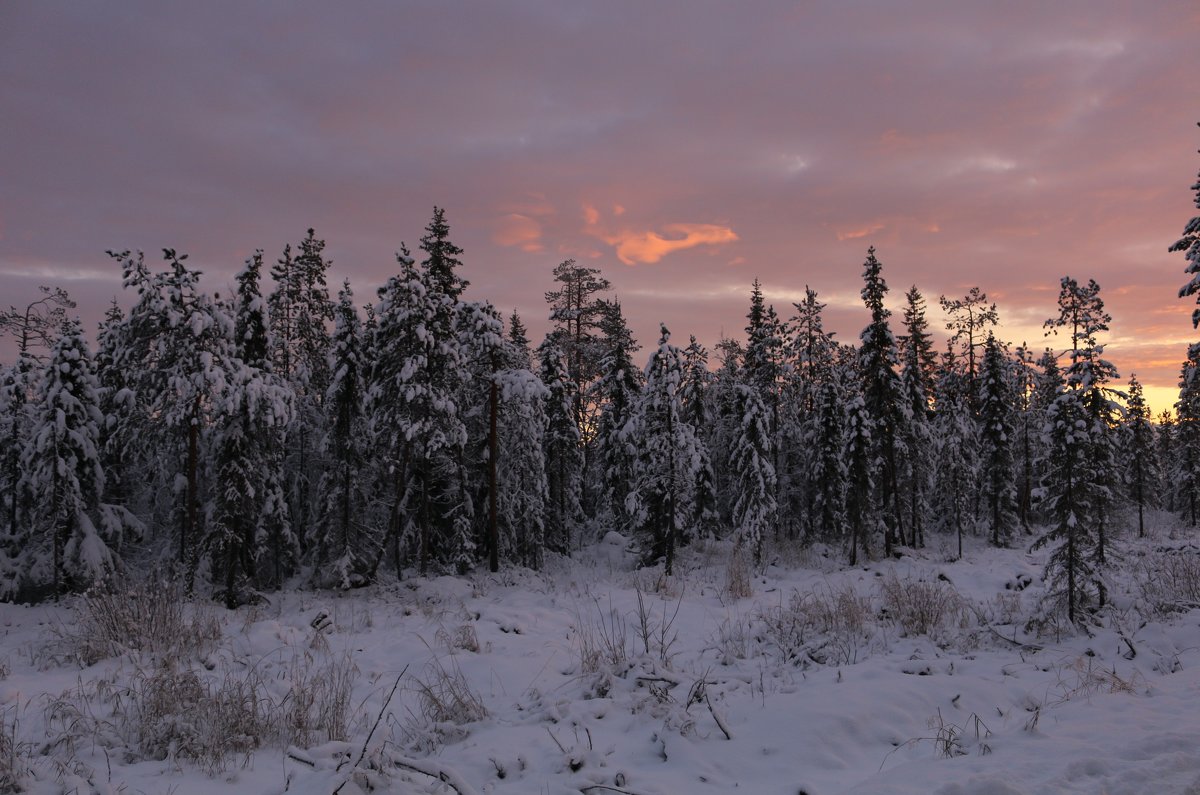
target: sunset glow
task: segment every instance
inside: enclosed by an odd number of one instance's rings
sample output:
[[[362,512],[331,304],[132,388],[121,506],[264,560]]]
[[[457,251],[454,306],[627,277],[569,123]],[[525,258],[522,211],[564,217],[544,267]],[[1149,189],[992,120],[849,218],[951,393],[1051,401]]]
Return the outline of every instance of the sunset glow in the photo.
[[[351,14],[317,5],[257,6],[211,2],[192,6],[7,3],[0,15],[4,146],[0,148],[0,266],[5,305],[31,296],[41,282],[68,286],[91,328],[120,285],[103,252],[109,248],[186,250],[219,290],[256,247],[272,259],[311,225],[327,240],[336,282],[348,276],[364,300],[390,275],[402,240],[413,246],[434,204],[446,207],[473,296],[522,313],[536,336],[546,330],[544,302],[554,265],[571,256],[603,270],[645,345],[661,322],[708,345],[743,332],[750,282],[758,278],[784,318],[808,284],[830,302],[828,325],[852,342],[867,320],[856,294],[866,247],[876,245],[896,310],[913,283],[929,298],[935,328],[937,295],[960,296],[976,284],[998,303],[1004,340],[1036,349],[1061,343],[1042,335],[1062,275],[1097,279],[1113,322],[1107,352],[1125,380],[1136,371],[1157,411],[1171,406],[1187,344],[1195,339],[1188,302],[1176,299],[1185,262],[1166,252],[1194,211],[1189,188],[1200,165],[1195,83],[1200,12],[1193,1],[1151,3],[1009,3],[981,8],[939,3],[695,5],[416,3],[376,5]]]

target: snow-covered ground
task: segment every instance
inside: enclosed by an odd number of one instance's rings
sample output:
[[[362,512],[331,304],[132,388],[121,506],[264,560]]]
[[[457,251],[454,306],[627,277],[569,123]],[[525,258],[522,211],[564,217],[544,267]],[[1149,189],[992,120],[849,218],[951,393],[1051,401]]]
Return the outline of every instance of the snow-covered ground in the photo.
[[[347,594],[293,592],[233,613],[204,605],[186,607],[184,627],[168,626],[140,651],[90,647],[83,642],[121,629],[81,628],[81,616],[109,615],[78,600],[38,607],[0,605],[0,708],[7,745],[0,741],[0,792],[9,768],[31,792],[209,795],[245,793],[466,793],[864,793],[1011,795],[1022,793],[1200,793],[1200,608],[1167,613],[1149,606],[1191,599],[1200,551],[1179,540],[1125,541],[1123,573],[1110,588],[1113,604],[1085,632],[1043,620],[1042,555],[970,544],[964,560],[948,562],[948,548],[932,548],[850,569],[816,549],[775,563],[750,582],[752,595],[736,599],[727,591],[729,547],[720,543],[686,551],[677,577],[636,570],[619,537],[612,536],[569,561],[553,561],[546,570],[407,580]],[[152,636],[158,612],[137,619]]]

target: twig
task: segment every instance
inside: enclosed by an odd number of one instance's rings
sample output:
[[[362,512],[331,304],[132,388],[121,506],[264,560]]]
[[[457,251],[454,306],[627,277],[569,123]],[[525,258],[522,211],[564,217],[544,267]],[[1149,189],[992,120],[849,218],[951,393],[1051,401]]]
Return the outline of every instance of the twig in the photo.
[[[728,740],[733,740],[732,734],[725,721],[712,705],[711,701],[706,688],[704,694],[705,701],[716,723]]]
[[[407,664],[397,677],[391,690],[383,703],[375,721],[365,739],[358,758],[352,767],[352,770],[357,769],[365,757],[370,742],[398,687],[401,680],[406,673],[409,667]],[[334,791],[332,795],[338,795],[349,780],[347,777]]]
[[[1032,644],[1017,640],[1015,638],[1009,638],[1005,636],[989,624],[983,624],[989,631],[997,637],[1025,651],[1037,652],[1043,650],[1043,647],[1035,644]]]
[[[594,791],[604,791],[618,793],[621,795],[640,795],[637,792],[619,787],[601,784],[592,784],[583,786],[579,788],[580,792],[585,793],[590,793]]]

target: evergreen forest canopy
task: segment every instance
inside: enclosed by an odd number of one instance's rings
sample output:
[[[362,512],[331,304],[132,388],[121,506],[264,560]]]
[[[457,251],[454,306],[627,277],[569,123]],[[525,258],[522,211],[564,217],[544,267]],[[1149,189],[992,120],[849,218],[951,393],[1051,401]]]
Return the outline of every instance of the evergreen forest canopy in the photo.
[[[129,251],[108,252],[122,269],[126,308],[114,299],[91,349],[64,290],[45,288],[37,301],[5,312],[0,329],[17,341],[17,360],[0,371],[0,528],[0,599],[34,600],[83,589],[132,567],[156,564],[232,607],[290,582],[333,588],[365,586],[385,571],[464,572],[481,565],[535,567],[615,530],[635,545],[643,562],[671,572],[677,550],[697,538],[732,537],[735,561],[761,568],[782,545],[825,545],[850,562],[946,537],[961,556],[964,535],[984,536],[994,545],[1050,545],[1049,572],[1059,606],[1075,621],[1080,610],[1104,605],[1116,533],[1144,533],[1146,508],[1179,511],[1193,527],[1200,512],[1200,344],[1190,347],[1176,413],[1152,422],[1136,377],[1124,385],[1102,351],[1109,318],[1096,282],[1061,278],[1057,315],[1045,321],[1052,348],[1015,347],[995,337],[997,311],[980,289],[939,301],[949,318],[947,349],[935,352],[923,294],[908,289],[900,319],[884,307],[889,288],[873,247],[866,253],[861,294],[869,319],[857,343],[840,342],[824,329],[818,292],[778,313],[753,283],[744,340],[722,339],[713,360],[693,336],[685,345],[665,327],[643,354],[601,272],[567,260],[553,269],[554,290],[545,294],[553,329],[534,349],[520,318],[464,296],[468,283],[443,210],[435,207],[416,255],[402,245],[394,275],[360,308],[348,279],[331,295],[325,245],[312,230],[268,267],[260,250],[247,260],[229,297],[206,293],[185,255],[166,249],[159,270]],[[1179,295],[1200,294],[1200,221],[1197,216],[1170,250],[1185,252],[1192,278]]]

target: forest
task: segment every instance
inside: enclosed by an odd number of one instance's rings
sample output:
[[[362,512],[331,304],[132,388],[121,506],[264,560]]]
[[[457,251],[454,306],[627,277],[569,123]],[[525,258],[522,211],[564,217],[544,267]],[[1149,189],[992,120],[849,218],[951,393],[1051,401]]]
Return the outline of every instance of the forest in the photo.
[[[1053,600],[1071,618],[1105,604],[1113,536],[1145,533],[1145,510],[1161,507],[1196,523],[1200,440],[1200,347],[1193,346],[1183,367],[1177,414],[1151,418],[1136,377],[1125,383],[1103,354],[1109,322],[1098,283],[1064,276],[1042,350],[997,339],[998,312],[981,288],[937,300],[948,319],[946,348],[936,351],[924,294],[912,286],[897,319],[885,305],[890,290],[873,247],[862,269],[865,326],[858,341],[840,341],[824,329],[818,291],[779,312],[751,285],[744,339],[722,339],[713,352],[666,329],[642,350],[601,272],[567,259],[556,267],[545,299],[553,330],[534,346],[520,317],[466,298],[465,270],[443,209],[435,207],[415,256],[402,243],[394,275],[361,305],[346,279],[333,295],[330,264],[313,229],[269,266],[261,250],[247,260],[231,296],[207,292],[184,254],[167,249],[157,269],[141,252],[109,252],[124,284],[90,345],[68,294],[56,286],[2,316],[18,354],[0,378],[3,540],[0,544],[0,597],[27,602],[85,589],[130,569],[156,568],[233,608],[286,585],[348,590],[381,576],[540,566],[615,531],[628,539],[642,563],[671,571],[677,551],[695,539],[732,537],[735,579],[762,568],[772,550],[823,544],[851,563],[948,538],[961,556],[963,536],[978,536],[999,547],[1048,547]],[[1175,245],[1200,280],[1200,218]]]

